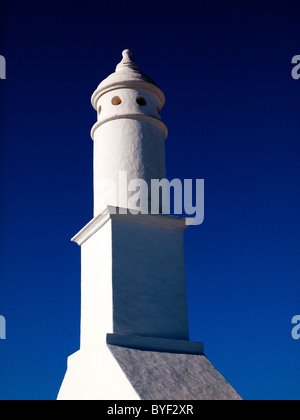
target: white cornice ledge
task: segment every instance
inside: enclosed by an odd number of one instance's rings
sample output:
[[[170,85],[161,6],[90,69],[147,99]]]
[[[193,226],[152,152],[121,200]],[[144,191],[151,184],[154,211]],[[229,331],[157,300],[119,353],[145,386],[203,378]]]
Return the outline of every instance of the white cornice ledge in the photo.
[[[167,228],[183,230],[185,229],[194,222],[194,218],[188,218],[158,214],[133,214],[135,210],[112,206],[108,206],[104,211],[94,218],[76,235],[72,238],[72,242],[76,242],[80,247],[85,242],[110,220],[114,219],[146,224],[150,225],[159,226],[163,228]]]
[[[160,120],[150,115],[140,114],[131,114],[127,114],[115,115],[102,120],[95,123],[91,131],[91,138],[94,140],[95,133],[98,128],[104,124],[108,122],[120,119],[137,119],[135,120],[141,119],[146,120],[155,124],[159,126],[164,132],[165,138],[169,137],[168,136],[168,130],[165,124]]]
[[[87,240],[105,224],[110,220],[110,214],[107,207],[107,209],[106,210],[94,218],[81,230],[70,240],[73,242],[75,242],[80,246]]]

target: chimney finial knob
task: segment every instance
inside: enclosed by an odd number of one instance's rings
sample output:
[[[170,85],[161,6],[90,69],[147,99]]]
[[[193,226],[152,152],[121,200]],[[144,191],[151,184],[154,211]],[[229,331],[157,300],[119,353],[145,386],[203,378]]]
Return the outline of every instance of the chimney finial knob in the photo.
[[[132,51],[129,49],[125,49],[122,53],[122,61],[117,65],[116,70],[117,71],[131,70],[138,71],[138,67],[136,63],[132,60]]]

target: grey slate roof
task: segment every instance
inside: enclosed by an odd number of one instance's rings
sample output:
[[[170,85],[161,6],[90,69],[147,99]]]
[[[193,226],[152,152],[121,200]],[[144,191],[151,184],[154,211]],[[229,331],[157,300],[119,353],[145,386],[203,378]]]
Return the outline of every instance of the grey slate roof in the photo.
[[[109,349],[134,388],[142,400],[241,400],[240,396],[214,367],[205,355],[183,354],[141,350],[108,344]]]

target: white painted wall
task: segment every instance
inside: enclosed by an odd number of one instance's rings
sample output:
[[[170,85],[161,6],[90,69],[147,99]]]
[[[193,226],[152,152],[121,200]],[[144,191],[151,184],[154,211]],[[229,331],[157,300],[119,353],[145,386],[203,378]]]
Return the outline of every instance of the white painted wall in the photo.
[[[98,101],[98,110],[101,105],[101,111],[98,122],[102,124],[95,130],[94,137],[94,217],[105,209],[107,205],[123,207],[136,208],[135,201],[130,200],[131,194],[120,197],[118,188],[120,171],[127,171],[128,182],[133,179],[144,179],[150,188],[151,179],[161,179],[166,177],[165,156],[165,130],[160,121],[160,117],[157,110],[159,106],[159,99],[151,92],[144,90],[131,88],[129,89],[117,89],[104,94]],[[115,107],[111,102],[114,96],[119,96],[123,102]],[[139,106],[135,100],[140,96],[146,99],[147,105]],[[113,189],[115,184],[117,188]]]
[[[113,116],[121,116],[129,114],[140,115],[148,115],[161,120],[161,116],[157,109],[160,109],[161,103],[160,99],[153,93],[148,90],[137,88],[118,88],[110,91],[102,95],[97,102],[97,106],[98,122],[101,122]],[[117,96],[123,101],[118,105],[112,105],[112,99]],[[136,100],[139,97],[143,97],[146,101],[146,105],[139,105]],[[99,112],[100,106],[101,108],[101,112]]]
[[[77,239],[80,244],[83,237],[85,241],[81,244],[82,256],[81,349],[108,333],[113,333],[127,335],[136,335],[189,340],[186,288],[183,232],[186,226],[185,219],[161,215],[123,215],[116,214],[118,209],[111,207],[103,213],[102,218],[95,219],[101,224],[90,222]]]
[[[81,349],[68,358],[68,369],[58,396],[59,400],[72,400],[92,399],[99,400],[140,399],[106,346],[106,333],[112,333],[185,340],[189,340],[183,242],[183,232],[186,226],[186,219],[161,215],[146,215],[116,214],[116,208],[110,207],[101,215],[91,221],[74,239],[82,248],[82,258]]]
[[[68,369],[58,395],[58,400],[138,400],[140,399],[136,392],[128,380],[106,345],[106,337],[102,336],[100,339],[88,345],[68,358]]]
[[[81,267],[82,272],[81,283],[81,348],[93,342],[101,337],[105,337],[106,334],[113,331],[112,298],[112,254],[111,231],[111,221],[108,221],[106,224],[85,242],[81,246]]]
[[[163,226],[164,216],[142,215],[143,223],[134,221],[134,215],[128,218],[115,216],[112,222],[113,294],[113,305],[114,333],[121,334],[128,334],[187,340],[189,340],[184,252],[183,230],[173,227]],[[162,221],[162,225],[156,227],[155,222],[158,218]]]

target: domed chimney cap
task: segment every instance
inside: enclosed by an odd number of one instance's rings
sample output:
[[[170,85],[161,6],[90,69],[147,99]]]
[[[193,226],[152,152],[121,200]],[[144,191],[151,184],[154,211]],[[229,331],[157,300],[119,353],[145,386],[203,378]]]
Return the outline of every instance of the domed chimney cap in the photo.
[[[123,58],[116,68],[116,71],[102,81],[92,96],[92,105],[97,111],[97,102],[102,95],[112,90],[120,88],[138,88],[147,90],[157,95],[160,101],[160,107],[162,108],[165,102],[165,95],[152,79],[143,73],[139,72],[137,64],[132,59],[132,51],[126,48],[122,53]]]

